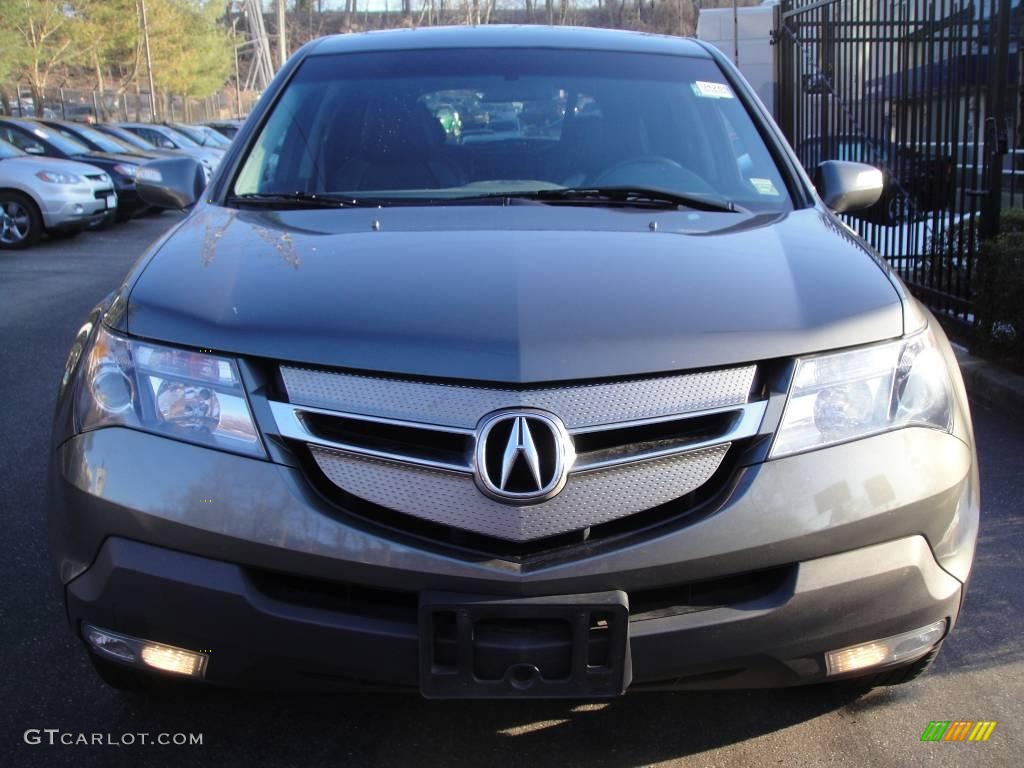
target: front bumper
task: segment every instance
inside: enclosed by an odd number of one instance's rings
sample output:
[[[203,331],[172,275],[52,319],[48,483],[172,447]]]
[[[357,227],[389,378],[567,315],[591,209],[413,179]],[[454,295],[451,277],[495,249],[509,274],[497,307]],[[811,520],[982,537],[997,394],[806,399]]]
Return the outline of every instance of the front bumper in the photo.
[[[51,231],[78,229],[100,220],[108,211],[105,194],[97,198],[92,187],[82,189],[72,188],[64,193],[48,197],[41,208],[45,227]],[[111,188],[107,193],[113,197],[115,191]],[[113,206],[116,207],[116,198]]]
[[[417,687],[419,675],[419,634],[414,611],[393,610],[391,615],[368,615],[355,604],[347,611],[289,602],[267,592],[240,566],[112,537],[105,544],[94,566],[68,586],[68,615],[75,628],[85,623],[116,628],[119,632],[209,653],[206,679],[211,683],[235,686],[308,687]],[[952,625],[959,610],[962,585],[937,565],[923,537],[912,537],[804,562],[773,593],[754,602],[683,614],[630,621],[633,687],[739,687],[786,686],[825,680],[824,652],[946,620]]]
[[[956,437],[928,429],[907,429],[743,469],[729,496],[714,512],[615,547],[581,545],[520,560],[467,555],[350,518],[315,493],[299,469],[210,450],[127,429],[107,428],[73,437],[59,446],[51,475],[50,536],[75,630],[84,622],[180,647],[211,650],[208,680],[228,685],[417,685],[416,595],[427,590],[498,596],[572,595],[618,589],[634,596],[677,586],[770,572],[774,581],[756,595],[673,613],[635,615],[630,626],[634,687],[661,685],[712,687],[788,685],[823,679],[823,652],[911,630],[941,619],[955,623],[978,525],[977,477],[972,448]],[[352,603],[290,598],[302,591],[268,590],[260,574],[270,573],[306,580],[335,594],[351,588],[387,592],[385,598]]]

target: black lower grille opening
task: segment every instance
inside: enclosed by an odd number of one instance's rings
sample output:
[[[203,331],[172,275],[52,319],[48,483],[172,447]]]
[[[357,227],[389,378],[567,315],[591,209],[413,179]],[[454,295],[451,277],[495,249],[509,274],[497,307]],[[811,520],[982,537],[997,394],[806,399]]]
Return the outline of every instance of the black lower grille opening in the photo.
[[[647,590],[638,590],[629,593],[630,605],[630,618],[634,621],[677,615],[748,603],[768,597],[783,590],[793,579],[794,566],[783,566],[710,580],[686,583]]]
[[[394,590],[316,579],[249,568],[246,573],[251,584],[260,592],[270,598],[286,603],[334,612],[359,615],[371,618],[389,619],[415,623],[417,619],[418,603],[418,594],[412,591]]]
[[[795,581],[796,565],[791,564],[714,579],[682,583],[643,590],[628,590],[631,622],[746,604],[789,593]],[[246,569],[247,578],[256,590],[274,600],[333,612],[400,621],[412,625],[418,622],[418,592],[371,587],[294,575],[259,569]],[[457,637],[456,614],[439,610],[434,615],[435,664],[442,668],[454,666]],[[591,614],[588,630],[588,666],[601,667],[608,663],[611,616],[598,611]],[[474,629],[475,639],[490,642],[516,641],[519,636],[533,638],[537,625],[535,621],[487,624],[479,622]],[[568,642],[568,628],[560,625],[551,629],[552,635],[544,640],[556,644]]]

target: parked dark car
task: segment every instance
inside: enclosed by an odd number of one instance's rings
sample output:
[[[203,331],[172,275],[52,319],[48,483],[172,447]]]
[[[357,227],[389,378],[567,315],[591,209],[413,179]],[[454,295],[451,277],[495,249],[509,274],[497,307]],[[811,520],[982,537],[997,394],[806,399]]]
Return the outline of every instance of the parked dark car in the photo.
[[[927,212],[944,208],[951,198],[955,184],[955,165],[952,157],[919,150],[889,142],[855,135],[839,135],[825,141],[820,137],[806,140],[798,149],[798,153],[806,168],[813,169],[823,161],[832,159],[865,163],[881,169],[885,177],[885,191],[877,204],[855,215],[859,218],[886,225],[905,223]]]
[[[40,120],[40,122],[69,138],[76,140],[84,144],[93,151],[132,155],[137,157],[139,163],[168,156],[168,154],[159,152],[154,148],[148,151],[127,142],[115,136],[102,132],[94,126],[71,121],[57,120]]]
[[[190,156],[202,163],[206,170],[207,176],[211,176],[218,166],[225,153],[223,148],[208,146],[202,146],[188,136],[163,124],[132,123],[128,122],[119,124],[120,128],[142,138],[160,148],[171,150]]]
[[[223,150],[230,146],[230,141],[214,129],[201,125],[191,125],[175,122],[167,121],[162,124],[188,137],[201,146]]]
[[[172,148],[159,147],[136,134],[117,125],[109,123],[100,123],[90,126],[101,132],[114,137],[121,141],[134,147],[138,151],[148,154],[155,152],[163,156],[184,156],[188,154]]]
[[[123,221],[146,209],[147,205],[140,200],[136,191],[135,176],[141,159],[132,154],[95,151],[77,139],[68,136],[35,119],[2,117],[0,121],[0,137],[30,155],[53,157],[87,163],[105,171],[112,179],[117,195],[116,220]]]
[[[240,120],[215,120],[208,121],[204,124],[217,131],[230,140],[234,139],[242,125],[244,121]]]
[[[882,173],[861,163],[825,161],[816,192],[759,100],[724,54],[700,41],[606,30],[486,26],[345,34],[301,47],[277,76],[206,190],[199,165],[186,157],[153,161],[140,171],[140,191],[150,203],[192,211],[138,261],[120,287],[97,306],[75,340],[61,381],[51,452],[49,539],[70,625],[104,680],[128,687],[159,676],[225,685],[411,690],[432,698],[611,697],[629,689],[763,687],[857,679],[859,686],[905,683],[926,670],[957,621],[974,553],[980,501],[971,419],[959,369],[941,327],[878,257],[835,216],[874,205],[882,191]],[[456,143],[429,106],[470,91],[492,105],[569,99],[560,131],[487,142]]]

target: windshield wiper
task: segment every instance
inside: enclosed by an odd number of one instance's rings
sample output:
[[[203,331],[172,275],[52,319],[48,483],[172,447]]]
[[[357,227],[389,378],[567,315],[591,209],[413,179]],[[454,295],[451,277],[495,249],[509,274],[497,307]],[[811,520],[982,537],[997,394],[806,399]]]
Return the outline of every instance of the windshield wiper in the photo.
[[[374,199],[338,195],[295,192],[293,193],[249,193],[232,195],[228,200],[229,203],[272,208],[295,208],[299,209],[316,208],[379,207],[380,202]]]
[[[680,207],[713,212],[747,212],[745,209],[726,199],[717,197],[675,192],[668,190],[650,187],[613,186],[611,187],[598,187],[547,189],[496,195],[514,199],[536,200],[542,202],[578,204],[583,203],[631,205]]]

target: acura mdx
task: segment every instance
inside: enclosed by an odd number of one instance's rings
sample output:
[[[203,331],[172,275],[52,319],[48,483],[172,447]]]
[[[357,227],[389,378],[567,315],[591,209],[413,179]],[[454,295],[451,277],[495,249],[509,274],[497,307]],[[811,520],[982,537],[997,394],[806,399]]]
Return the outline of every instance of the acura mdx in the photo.
[[[95,308],[74,341],[60,387],[51,456],[50,539],[71,626],[106,681],[131,686],[162,675],[222,685],[408,689],[435,698],[615,696],[629,689],[783,686],[854,678],[862,685],[905,682],[927,667],[958,620],[980,520],[978,476],[969,411],[956,361],[938,322],[837,214],[872,206],[882,193],[883,173],[867,165],[829,160],[807,177],[764,107],[732,65],[713,48],[694,40],[603,30],[487,27],[420,29],[328,37],[305,45],[282,69],[236,137],[208,188],[197,161],[163,158],[139,168],[136,181],[146,203],[190,211],[140,258],[121,285]],[[463,130],[446,129],[456,111]]]

